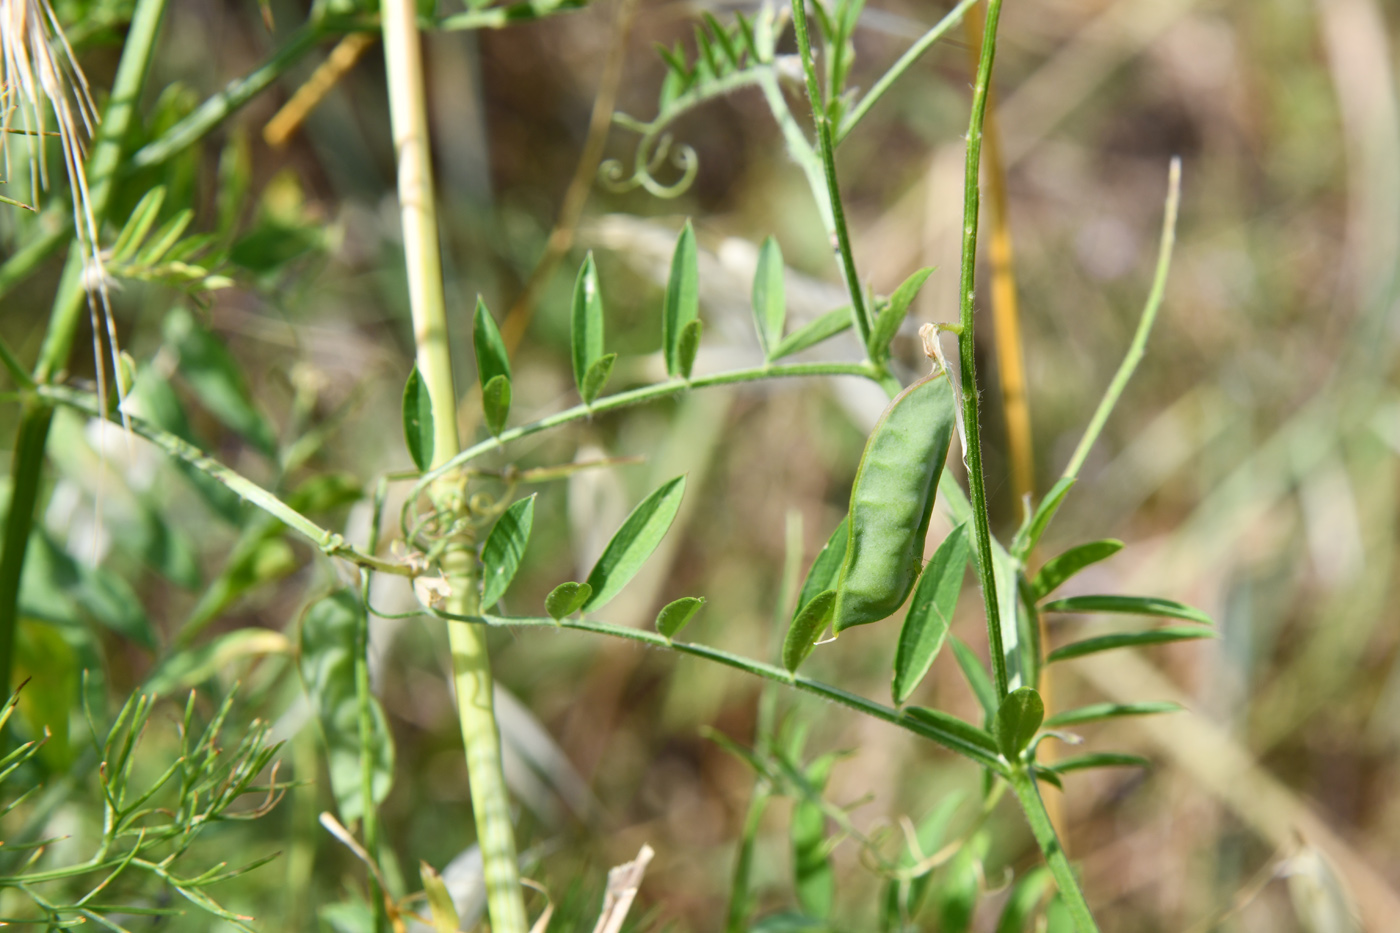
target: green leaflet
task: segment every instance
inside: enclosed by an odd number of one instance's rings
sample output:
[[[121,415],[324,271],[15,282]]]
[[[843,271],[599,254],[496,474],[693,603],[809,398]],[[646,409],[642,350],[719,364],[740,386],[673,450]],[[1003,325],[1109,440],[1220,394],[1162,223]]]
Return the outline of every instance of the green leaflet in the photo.
[[[519,567],[529,543],[533,520],[535,496],[531,495],[514,503],[497,519],[482,548],[483,582],[482,609],[488,610],[496,605],[504,595]]]
[[[1111,767],[1133,767],[1148,768],[1152,764],[1149,760],[1141,756],[1126,753],[1102,752],[1064,758],[1044,767],[1057,774],[1061,774],[1094,768]]]
[[[999,759],[999,747],[991,734],[949,714],[939,710],[914,706],[904,709],[905,719],[915,725],[920,733],[946,747],[1000,773],[1003,769]]]
[[[1070,476],[1058,480],[1014,537],[1010,550],[1019,560],[1024,561],[1037,544],[1069,492],[1076,480]]]
[[[1183,707],[1179,704],[1169,701],[1119,704],[1109,703],[1092,704],[1066,710],[1049,717],[1045,722],[1046,728],[1057,728],[1078,725],[1110,719],[1131,716],[1160,714],[1182,711]]]
[[[546,611],[551,618],[558,621],[582,609],[589,599],[593,591],[589,584],[570,581],[559,584],[547,596],[545,602]]]
[[[673,256],[663,307],[663,349],[668,373],[672,376],[686,377],[688,371],[682,364],[682,335],[688,324],[698,319],[698,261],[696,244],[692,225],[688,220],[677,242]],[[698,342],[698,333],[694,339]]]
[[[776,361],[790,355],[803,351],[844,331],[852,326],[852,312],[850,306],[844,306],[826,313],[799,328],[777,343],[768,354],[769,361]]]
[[[784,262],[780,248],[774,237],[768,236],[761,246],[752,289],[752,306],[757,334],[766,359],[775,360],[774,352],[781,343],[786,311],[784,272]]]
[[[402,404],[404,437],[412,460],[420,471],[426,471],[432,463],[435,441],[433,415],[430,394],[416,364],[409,375],[404,390]]]
[[[816,596],[828,590],[834,591],[845,555],[849,531],[848,518],[843,518],[816,557],[803,583],[793,615],[794,619]]]
[[[886,619],[902,605],[915,583],[939,480],[954,428],[954,395],[948,379],[941,373],[923,377],[899,394],[885,410],[866,444],[851,492],[849,539],[838,583],[832,626],[837,633],[850,627]]]
[[[682,330],[677,350],[677,356],[678,374],[683,378],[688,380],[691,376],[703,332],[703,322],[697,319],[687,323]]]
[[[964,574],[972,553],[967,526],[963,524],[954,529],[941,544],[920,576],[899,639],[894,665],[892,695],[895,705],[902,705],[930,669],[946,638],[962,586]]]
[[[1070,549],[1045,563],[1031,582],[1033,600],[1038,602],[1084,568],[1112,556],[1123,548],[1123,542],[1113,539],[1104,539],[1083,544]]]
[[[1087,639],[1065,645],[1051,652],[1047,658],[1047,663],[1072,659],[1099,652],[1127,647],[1142,647],[1187,640],[1217,637],[1212,630],[1196,626],[1170,626],[1140,632],[1111,634]]]
[[[393,777],[394,749],[382,709],[376,697],[367,697],[370,715],[370,748],[362,746],[359,722],[360,699],[356,688],[356,653],[361,650],[359,631],[366,623],[365,610],[351,590],[342,589],[314,603],[305,613],[300,632],[299,668],[309,698],[326,742],[332,790],[343,822],[355,821],[363,815],[362,760],[367,754],[372,762],[370,787],[373,803],[381,803],[388,795]]]
[[[588,392],[590,371],[604,355],[604,310],[593,255],[590,250],[578,274],[573,291],[571,319],[571,353],[576,384],[585,403],[591,403],[602,385],[594,385],[592,393]]]
[[[985,721],[990,722],[995,714],[998,704],[995,688],[981,661],[969,646],[953,635],[951,642],[958,665],[984,712]]]
[[[683,597],[668,604],[659,612],[655,623],[657,631],[668,639],[672,638],[684,628],[704,604],[706,600],[702,597]]]
[[[488,426],[493,434],[499,434],[505,424],[511,401],[511,371],[507,352],[500,333],[491,314],[479,296],[475,310],[473,323],[474,349],[482,395],[483,407]]]
[[[1131,614],[1181,619],[1207,625],[1213,625],[1213,620],[1202,611],[1175,601],[1154,597],[1121,596],[1115,595],[1085,595],[1058,600],[1041,606],[1044,612],[1079,613],[1108,613]]]
[[[790,625],[784,641],[782,652],[784,667],[794,673],[812,651],[816,639],[830,619],[836,596],[835,590],[827,590],[812,598],[797,614]]]
[[[611,539],[589,574],[587,581],[593,592],[582,608],[586,611],[596,611],[615,597],[654,551],[674,520],[681,503],[685,486],[685,476],[668,481],[646,498],[634,509]]]
[[[617,353],[609,353],[594,361],[587,370],[580,388],[581,397],[586,404],[591,404],[600,395],[610,376],[617,357]]]
[[[502,374],[490,379],[482,388],[482,403],[485,420],[490,431],[498,435],[504,429],[508,416],[512,398],[512,389],[510,379]]]
[[[878,364],[888,358],[890,345],[907,315],[910,306],[925,282],[935,269],[930,267],[918,270],[899,286],[878,314],[871,329],[868,348],[870,359]]]
[[[1016,761],[1030,744],[1044,719],[1044,704],[1038,693],[1031,687],[1022,687],[1011,692],[1002,702],[993,721],[993,734],[1004,757],[1011,761]]]

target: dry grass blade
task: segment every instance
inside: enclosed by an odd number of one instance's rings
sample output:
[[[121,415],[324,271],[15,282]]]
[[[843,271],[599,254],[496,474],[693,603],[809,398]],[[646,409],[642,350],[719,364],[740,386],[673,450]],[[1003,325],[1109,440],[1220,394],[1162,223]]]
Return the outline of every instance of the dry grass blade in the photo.
[[[655,853],[649,845],[644,844],[635,860],[610,869],[601,913],[593,933],[616,933],[620,931],[637,893],[646,870]]]
[[[105,366],[101,334],[105,331],[114,371],[118,371],[119,346],[107,289],[107,278],[99,245],[99,233],[86,173],[87,145],[100,121],[87,82],[48,0],[0,0],[0,78],[5,96],[3,115],[0,119],[0,149],[9,175],[9,143],[14,115],[18,113],[22,131],[31,141],[27,152],[34,205],[39,203],[39,189],[48,189],[49,181],[43,139],[48,133],[48,112],[52,112],[70,188],[75,230],[83,262],[83,280],[92,320],[94,351],[98,385],[105,406]],[[123,397],[123,388],[118,379],[118,396]]]

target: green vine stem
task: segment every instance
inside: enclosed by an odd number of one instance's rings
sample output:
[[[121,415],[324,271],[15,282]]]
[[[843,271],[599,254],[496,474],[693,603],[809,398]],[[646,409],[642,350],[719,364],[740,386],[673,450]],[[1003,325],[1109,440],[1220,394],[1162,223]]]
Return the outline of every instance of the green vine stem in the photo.
[[[968,10],[980,0],[962,0],[909,48],[885,74],[881,76],[856,106],[848,114],[835,132],[834,142],[838,146],[898,79],[935,43],[960,22]]]
[[[419,371],[427,387],[434,416],[434,460],[445,463],[460,448],[437,228],[419,34],[414,0],[384,0],[381,13],[406,262]],[[473,808],[487,891],[488,912],[494,933],[525,933],[528,928],[502,761],[499,731],[493,709],[493,684],[484,628],[451,625],[448,631],[458,715],[464,741]],[[428,490],[440,515],[445,515],[447,540],[440,564],[450,594],[446,602],[448,613],[471,615],[479,611],[479,574],[475,536],[461,484],[447,477]]]
[[[1024,767],[1009,768],[1006,777],[1022,809],[1056,883],[1061,896],[1073,919],[1079,933],[1098,933],[1098,928],[1082,892],[1076,875],[1067,855],[1056,834],[1034,778]]]
[[[12,459],[12,488],[0,562],[0,695],[8,695],[13,661],[13,641],[17,618],[20,581],[38,499],[53,408],[31,392],[23,407]],[[166,4],[165,0],[139,0],[114,82],[111,97],[95,135],[88,165],[90,208],[95,224],[100,226],[106,214],[114,175],[121,160],[122,142],[130,126],[148,71]],[[66,365],[80,319],[85,295],[82,280],[83,258],[79,249],[72,249],[59,286],[34,374],[34,382],[46,383]]]
[[[804,2],[792,3],[793,22],[809,100],[811,106],[835,231],[835,246],[852,303],[852,315],[863,345],[869,345],[871,323],[865,305],[865,299],[856,270],[836,174],[833,137],[830,117],[816,75]]]
[[[998,696],[1004,698],[1009,692],[1005,650],[995,583],[988,506],[983,471],[974,342],[974,297],[980,193],[979,176],[981,150],[988,94],[994,58],[1001,0],[988,0],[984,37],[973,94],[966,158],[960,290],[960,319],[957,331],[960,362],[961,399],[965,434],[965,454],[977,549],[977,569],[984,600],[992,668]]]
[[[1144,356],[1146,343],[1164,296],[1175,240],[1175,232],[1180,200],[1181,159],[1177,157],[1172,160],[1169,171],[1168,194],[1166,200],[1157,263],[1150,292],[1129,348],[1064,471],[1063,478],[1076,478],[1087,456],[1134,372]]]

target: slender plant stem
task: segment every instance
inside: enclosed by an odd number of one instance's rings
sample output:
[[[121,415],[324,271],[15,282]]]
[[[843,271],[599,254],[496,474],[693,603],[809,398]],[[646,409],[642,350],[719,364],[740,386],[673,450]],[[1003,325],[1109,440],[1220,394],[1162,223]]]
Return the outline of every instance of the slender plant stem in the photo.
[[[1013,768],[1006,776],[1046,860],[1047,866],[1055,880],[1062,898],[1072,917],[1079,933],[1097,933],[1098,928],[1082,892],[1073,868],[1057,837],[1034,778],[1024,768]]]
[[[39,397],[31,394],[23,407],[12,460],[12,491],[5,523],[3,555],[0,559],[0,697],[9,693],[14,632],[17,621],[19,586],[39,493],[46,444],[53,408]],[[104,219],[110,197],[112,177],[121,158],[121,149],[146,77],[166,4],[165,0],[138,0],[104,117],[96,132],[88,165],[90,212],[99,227]],[[33,378],[37,382],[46,382],[67,363],[83,306],[82,255],[76,248],[70,254],[57,293]]]
[[[986,26],[974,89],[967,145],[964,199],[964,221],[961,259],[959,345],[961,389],[966,447],[965,453],[977,548],[977,569],[984,600],[993,673],[998,696],[1004,698],[1008,693],[1008,675],[994,573],[987,499],[983,471],[974,344],[974,299],[980,195],[979,174],[984,120],[996,45],[996,34],[1002,0],[988,0]]]
[[[831,120],[817,79],[804,2],[794,2],[791,7],[799,52],[806,80],[806,87],[815,125],[819,153],[822,161],[835,231],[835,246],[852,303],[852,315],[863,344],[869,345],[871,324],[856,269],[837,179]]]
[[[1180,183],[1181,165],[1179,157],[1174,157],[1170,165],[1168,191],[1165,206],[1159,252],[1152,287],[1137,328],[1128,350],[1108,389],[1102,399],[1063,473],[1064,478],[1075,478],[1134,372],[1144,356],[1146,343],[1163,299],[1172,257],[1180,198]]]
[[[821,697],[933,741],[1003,776],[1007,769],[1004,760],[978,748],[972,748],[934,726],[906,715],[905,711],[886,706],[835,686],[788,671],[781,667],[708,646],[672,640],[652,631],[582,619],[566,619],[558,621],[548,617],[504,617],[477,615],[453,619],[466,624],[453,627],[476,628],[503,627],[529,627],[573,630],[617,637],[671,650],[717,663]]]
[[[289,506],[275,494],[210,457],[184,440],[135,416],[126,419],[133,432],[154,444],[168,455],[184,462],[217,480],[245,501],[307,538],[329,556],[343,558],[367,569],[409,577],[414,571],[403,564],[378,558],[354,549],[340,536],[328,530]],[[111,414],[103,412],[94,394],[56,385],[39,385],[34,391],[44,404],[58,404],[79,410],[91,416],[117,421]]]
[[[834,142],[838,146],[890,88],[936,42],[950,31],[979,0],[962,0],[912,45],[870,89],[855,108],[849,112],[835,133]]]
[[[815,362],[759,366],[694,377],[689,381],[676,379],[614,394],[594,401],[591,405],[579,405],[524,425],[502,431],[499,436],[473,445],[423,475],[414,491],[415,495],[432,483],[473,459],[518,439],[571,422],[588,419],[596,415],[680,394],[692,389],[738,384],[781,377],[848,376],[877,379],[878,375],[868,363]]]
[[[434,417],[434,460],[439,466],[461,449],[457,431],[457,401],[452,376],[431,165],[419,34],[414,0],[384,0],[381,9],[405,251],[419,371],[428,390]],[[463,735],[472,801],[483,865],[491,925],[494,933],[526,933],[527,923],[493,701],[493,683],[484,629],[450,625],[448,632],[459,721]],[[479,570],[475,536],[461,484],[447,477],[429,490],[440,514],[452,517],[440,566],[451,593],[447,600],[447,612],[471,616],[480,611]]]

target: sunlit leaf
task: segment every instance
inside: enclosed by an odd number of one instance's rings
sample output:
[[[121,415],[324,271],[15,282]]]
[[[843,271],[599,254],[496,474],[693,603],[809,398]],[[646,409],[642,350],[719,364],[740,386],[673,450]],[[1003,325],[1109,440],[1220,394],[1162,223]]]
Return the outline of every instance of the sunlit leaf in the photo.
[[[667,638],[672,638],[685,627],[706,601],[703,597],[683,597],[666,605],[659,613],[656,620],[656,628],[658,632]]]
[[[668,373],[672,376],[681,376],[685,371],[681,364],[682,335],[687,325],[698,318],[698,262],[697,249],[692,226],[688,220],[676,244],[666,291],[663,313],[663,348]]]
[[[1062,661],[1104,651],[1127,647],[1143,647],[1181,641],[1216,637],[1212,630],[1196,626],[1177,626],[1153,629],[1141,632],[1111,634],[1087,639],[1065,645],[1051,652],[1047,658],[1048,662]]]
[[[668,481],[646,498],[634,509],[611,539],[589,574],[587,581],[593,592],[584,607],[586,611],[596,611],[616,596],[658,546],[679,510],[685,487],[685,476]]]
[[[580,390],[584,403],[590,405],[600,395],[610,376],[617,358],[617,353],[609,353],[594,361],[590,366],[585,374]]]
[[[1031,583],[1033,598],[1037,602],[1086,567],[1112,556],[1123,548],[1123,542],[1113,539],[1105,539],[1076,546],[1045,563]]]
[[[406,444],[413,461],[420,471],[426,471],[431,466],[434,452],[435,439],[433,415],[430,394],[416,364],[408,377],[402,400],[403,428]]]
[[[852,311],[848,305],[825,313],[794,331],[772,348],[769,354],[770,361],[775,361],[790,355],[803,351],[844,331],[852,326]]]
[[[990,722],[998,706],[995,688],[980,658],[961,640],[953,635],[951,642],[958,665],[984,712],[986,721]]]
[[[700,344],[703,331],[703,322],[698,319],[688,322],[682,330],[677,353],[678,373],[682,378],[689,379],[691,375]]]
[[[529,543],[533,520],[535,496],[531,495],[514,503],[500,515],[482,547],[483,583],[482,608],[488,610],[496,605],[505,594],[519,567]]]
[[[494,434],[500,434],[507,421],[512,398],[512,389],[510,379],[504,375],[497,375],[489,380],[482,388],[482,406],[488,428]]]
[[[576,278],[573,294],[571,318],[571,353],[576,384],[585,402],[590,402],[597,393],[589,394],[586,388],[590,371],[604,353],[604,310],[593,256],[590,250]]]
[[[1182,705],[1169,701],[1118,704],[1114,703],[1101,703],[1082,706],[1057,713],[1045,721],[1046,728],[1058,728],[1123,717],[1177,712],[1183,709]]]
[[[1114,767],[1126,767],[1149,768],[1152,763],[1147,759],[1138,755],[1124,753],[1100,752],[1064,758],[1044,766],[1056,774],[1062,774],[1095,768]]]
[[[545,607],[550,617],[558,621],[582,609],[588,601],[593,591],[589,584],[570,581],[558,585],[546,596]]]
[[[903,322],[913,301],[926,280],[933,273],[933,268],[924,268],[917,271],[902,283],[890,297],[889,301],[880,311],[871,329],[869,341],[870,358],[878,362],[888,358],[890,345]]]
[[[1172,600],[1154,597],[1107,595],[1084,595],[1059,600],[1044,604],[1041,609],[1046,612],[1069,613],[1108,613],[1141,615],[1181,619],[1207,625],[1213,625],[1213,620],[1201,610]]]
[[[818,594],[835,589],[844,558],[849,537],[849,515],[837,526],[816,557],[803,583],[793,615],[794,619]]]
[[[796,615],[790,625],[784,641],[782,652],[784,667],[793,673],[811,653],[816,639],[830,620],[837,592],[833,589],[821,592],[811,599]]]
[[[1011,692],[1002,702],[993,721],[993,734],[1002,753],[1008,760],[1016,760],[1029,745],[1044,719],[1044,704],[1037,691],[1029,687],[1022,687]]]
[[[1074,478],[1066,477],[1058,480],[1015,536],[1010,550],[1017,558],[1024,560],[1035,547],[1075,482]]]
[[[945,640],[957,603],[971,551],[965,523],[954,529],[941,544],[922,572],[912,598],[900,635],[894,665],[892,695],[896,705],[902,705],[927,673]]]
[[[473,336],[474,352],[478,370],[478,380],[481,387],[488,425],[494,433],[498,433],[504,424],[509,410],[511,373],[508,355],[501,335],[492,316],[479,296],[473,319]],[[489,393],[491,401],[486,401]]]
[[[916,726],[915,730],[950,749],[987,765],[999,764],[997,743],[990,733],[940,710],[918,707],[907,707],[904,711],[904,719]]]
[[[781,344],[786,311],[784,272],[784,260],[776,239],[770,236],[764,242],[760,250],[752,290],[752,306],[757,333],[766,358],[773,359],[774,350]]]

